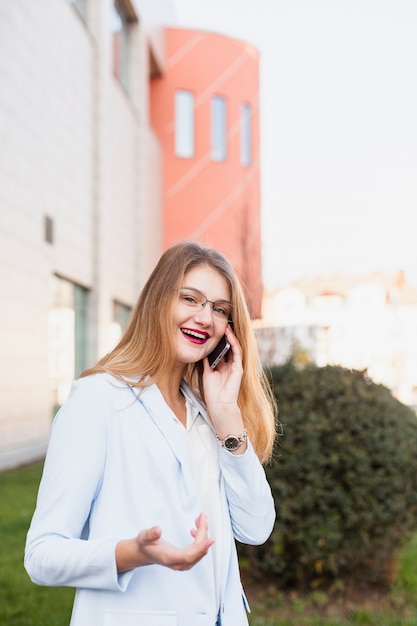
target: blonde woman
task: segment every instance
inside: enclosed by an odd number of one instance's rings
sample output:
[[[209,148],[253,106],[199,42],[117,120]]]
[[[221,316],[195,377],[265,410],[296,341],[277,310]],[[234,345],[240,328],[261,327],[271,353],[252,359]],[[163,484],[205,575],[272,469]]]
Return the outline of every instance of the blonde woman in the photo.
[[[41,585],[61,585],[77,587],[71,626],[247,626],[247,603],[241,586],[235,541],[251,544],[263,544],[271,533],[275,518],[274,504],[262,465],[271,457],[275,434],[275,405],[263,375],[245,301],[237,277],[227,260],[216,251],[188,241],[165,251],[141,293],[128,326],[117,347],[74,383],[69,398],[55,419],[38,496],[37,505],[27,537],[25,567],[34,582]],[[214,369],[207,357],[225,336],[230,349]]]

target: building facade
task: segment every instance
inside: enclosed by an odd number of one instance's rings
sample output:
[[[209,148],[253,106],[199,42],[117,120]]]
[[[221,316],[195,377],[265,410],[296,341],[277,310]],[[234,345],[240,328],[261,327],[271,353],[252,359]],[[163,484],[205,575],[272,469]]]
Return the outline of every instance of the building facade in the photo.
[[[149,121],[149,86],[152,75],[163,71],[164,57],[163,31],[156,27],[174,18],[169,0],[121,0],[18,0],[0,3],[0,388],[0,468],[29,460],[43,453],[50,431],[53,408],[65,399],[71,380],[112,346],[143,282],[162,249],[161,147]]]
[[[226,37],[164,28],[176,22],[171,0],[14,0],[0,5],[0,469],[31,461],[45,453],[54,411],[65,401],[72,380],[116,344],[142,286],[163,249],[178,239],[192,238],[220,248],[246,277],[254,315],[259,315],[261,289],[259,219],[258,57],[253,49]],[[175,96],[177,90],[195,93],[195,144],[187,134],[187,117],[180,117],[189,99]],[[195,83],[194,55],[183,54],[193,46],[200,65],[201,83]],[[217,121],[210,140],[210,115]],[[192,142],[195,151],[191,157],[187,151]]]
[[[151,121],[162,147],[163,159],[163,190],[164,246],[168,246],[184,238],[203,242],[220,250],[233,264],[243,284],[253,318],[260,317],[262,296],[261,263],[259,127],[259,55],[256,49],[244,42],[213,33],[177,28],[167,28],[165,32],[166,72],[151,81]]]

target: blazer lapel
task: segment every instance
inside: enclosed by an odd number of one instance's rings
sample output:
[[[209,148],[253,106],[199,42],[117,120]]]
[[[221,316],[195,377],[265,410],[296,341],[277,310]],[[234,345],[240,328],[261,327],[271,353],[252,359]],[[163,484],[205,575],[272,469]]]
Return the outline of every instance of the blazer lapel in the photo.
[[[137,400],[143,407],[155,425],[167,441],[173,452],[181,463],[189,459],[189,452],[186,445],[184,434],[179,426],[175,421],[175,417],[173,413],[166,403],[157,385],[153,385],[143,388],[137,396]]]
[[[156,384],[143,388],[138,394],[136,390],[132,389],[139,403],[143,408],[154,424],[164,437],[180,465],[183,478],[181,489],[183,504],[186,508],[195,506],[198,494],[192,471],[192,461],[185,434],[180,426],[175,421],[175,417],[171,410],[166,403],[159,389]]]

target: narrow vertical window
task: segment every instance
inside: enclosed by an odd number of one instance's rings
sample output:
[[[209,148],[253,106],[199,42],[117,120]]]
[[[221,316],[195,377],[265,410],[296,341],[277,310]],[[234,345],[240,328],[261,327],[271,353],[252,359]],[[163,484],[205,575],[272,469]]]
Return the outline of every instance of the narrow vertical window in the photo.
[[[129,320],[132,310],[132,308],[117,301],[113,301],[113,320],[110,327],[109,341],[109,345],[116,345],[119,341],[122,335],[128,324]]]
[[[194,96],[192,92],[183,90],[178,90],[175,95],[175,155],[184,158],[192,158],[194,155]]]
[[[130,66],[132,61],[131,40],[131,36],[132,24],[138,20],[134,12],[130,1],[126,0],[114,0],[113,6],[112,23],[113,45],[113,70],[114,74],[128,94],[130,90],[130,75],[131,71]]]
[[[220,96],[213,96],[211,103],[211,156],[214,161],[225,161],[227,154],[227,120],[226,101],[224,97]]]
[[[49,371],[53,396],[52,402],[55,413],[67,397],[72,381],[87,367],[87,324],[88,302],[88,290],[81,286],[58,276],[54,276],[52,290],[52,307],[49,313],[48,325],[49,339]]]
[[[52,218],[48,216],[44,216],[44,238],[45,242],[52,244],[54,243],[54,223]]]
[[[251,123],[252,113],[250,104],[245,103],[240,106],[240,153],[241,165],[245,166],[249,166],[251,163]]]
[[[119,338],[127,327],[132,312],[132,308],[119,302],[115,301],[114,304],[114,322],[119,328]]]
[[[74,330],[75,360],[74,365],[75,373],[75,377],[79,376],[83,370],[85,370],[87,366],[87,331],[88,295],[88,291],[82,286],[74,284]]]

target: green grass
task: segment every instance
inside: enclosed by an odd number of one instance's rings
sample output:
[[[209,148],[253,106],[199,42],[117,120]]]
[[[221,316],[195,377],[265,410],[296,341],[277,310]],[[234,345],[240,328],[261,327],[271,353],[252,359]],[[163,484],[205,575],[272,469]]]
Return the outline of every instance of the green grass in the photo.
[[[6,626],[68,626],[74,594],[73,589],[38,587],[31,582],[23,567],[23,554],[26,535],[34,509],[36,496],[41,473],[41,464],[0,473],[0,624]],[[329,597],[325,592],[315,591],[309,594],[286,593],[267,587],[252,599],[251,626],[417,626],[417,533],[402,552],[397,581],[389,593],[373,602],[365,596],[354,601],[346,597],[341,600]]]
[[[23,556],[26,535],[34,509],[37,491],[41,473],[41,465],[36,465],[0,474],[0,624],[6,626],[69,626],[74,590],[65,588],[49,588],[36,586],[32,583],[23,567]]]

